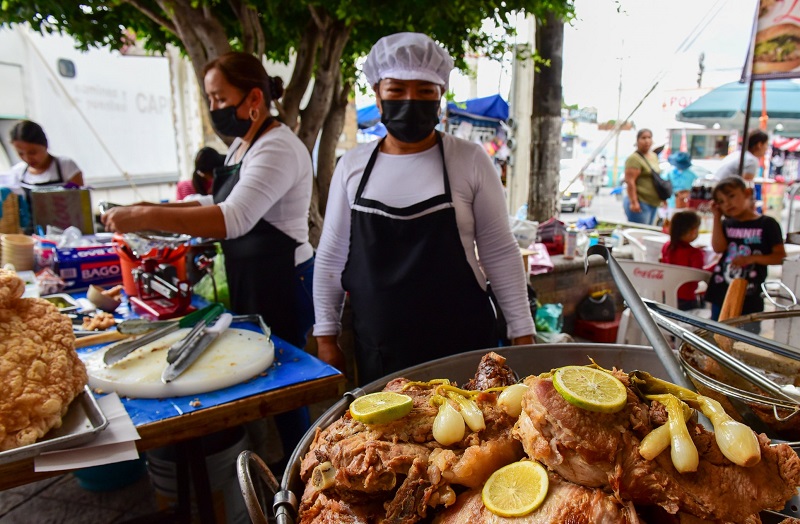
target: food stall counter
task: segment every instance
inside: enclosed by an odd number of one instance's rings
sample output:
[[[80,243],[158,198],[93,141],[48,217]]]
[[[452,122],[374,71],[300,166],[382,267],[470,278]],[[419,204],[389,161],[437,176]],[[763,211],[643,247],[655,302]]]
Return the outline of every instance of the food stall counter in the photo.
[[[344,391],[346,378],[339,371],[272,334],[275,353],[273,364],[255,377],[235,385],[206,393],[168,398],[120,398],[141,437],[136,443],[139,452],[187,441],[268,416],[282,413],[307,405],[340,396]],[[32,458],[0,465],[0,490],[6,489],[65,472],[35,473]],[[103,344],[79,349],[78,353],[81,358],[101,349]],[[120,317],[131,318],[136,315],[123,306],[115,314]],[[194,305],[202,307],[205,303],[195,297]],[[83,298],[83,293],[74,293],[74,298]],[[104,392],[94,391],[99,396]]]

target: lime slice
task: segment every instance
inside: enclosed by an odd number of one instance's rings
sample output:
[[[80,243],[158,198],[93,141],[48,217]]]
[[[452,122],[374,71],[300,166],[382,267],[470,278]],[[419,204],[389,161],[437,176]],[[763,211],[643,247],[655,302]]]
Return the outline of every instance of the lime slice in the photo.
[[[609,373],[594,368],[583,366],[567,366],[557,369],[553,375],[553,384],[555,388],[567,402],[575,406],[589,411],[601,413],[614,413],[623,409],[627,400],[627,390],[623,383]]]
[[[372,393],[358,398],[351,403],[349,410],[351,415],[355,420],[368,424],[384,424],[400,418],[408,414],[411,410],[413,406],[413,402],[412,398],[406,395],[388,391],[382,391],[380,392]]]
[[[542,465],[534,461],[526,460],[510,464],[494,472],[487,481],[482,490],[482,500],[486,508],[494,514],[504,517],[518,517],[526,515],[540,506],[547,495],[549,483],[547,472]]]

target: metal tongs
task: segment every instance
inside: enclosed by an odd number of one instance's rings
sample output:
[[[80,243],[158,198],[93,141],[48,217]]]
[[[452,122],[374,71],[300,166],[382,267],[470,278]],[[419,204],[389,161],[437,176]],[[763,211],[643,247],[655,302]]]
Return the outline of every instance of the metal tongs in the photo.
[[[700,318],[677,309],[648,299],[642,299],[648,308],[662,316],[704,329],[710,332],[719,334],[729,338],[755,346],[788,358],[800,361],[800,353],[798,349],[727,324],[707,319]]]
[[[727,369],[776,397],[789,402],[796,406],[794,410],[800,410],[800,397],[791,394],[783,390],[780,385],[754,370],[707,340],[675,323],[656,311],[650,312],[657,324],[694,347]]]
[[[588,248],[584,261],[584,271],[588,273],[588,260],[591,255],[601,255],[606,261],[610,272],[620,292],[631,310],[634,317],[638,322],[648,340],[653,347],[671,382],[692,391],[697,391],[694,385],[686,376],[680,363],[669,344],[656,324],[635,288],[606,246],[596,244]]]
[[[174,380],[189,368],[205,351],[231,324],[233,317],[230,313],[222,313],[211,326],[206,325],[205,321],[199,323],[193,331],[181,343],[174,345],[170,350],[172,357],[168,354],[167,360],[169,364],[162,373],[161,382],[168,383]]]

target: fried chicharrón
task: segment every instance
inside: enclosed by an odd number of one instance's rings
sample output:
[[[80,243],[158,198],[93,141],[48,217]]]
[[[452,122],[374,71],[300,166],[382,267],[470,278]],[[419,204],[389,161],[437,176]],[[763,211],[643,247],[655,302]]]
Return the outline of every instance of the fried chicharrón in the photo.
[[[0,452],[33,443],[55,427],[59,427],[71,401],[82,391],[87,381],[86,369],[74,349],[75,338],[70,319],[60,314],[55,306],[46,300],[34,298],[20,298],[24,291],[24,283],[14,272],[0,269],[0,385]]]

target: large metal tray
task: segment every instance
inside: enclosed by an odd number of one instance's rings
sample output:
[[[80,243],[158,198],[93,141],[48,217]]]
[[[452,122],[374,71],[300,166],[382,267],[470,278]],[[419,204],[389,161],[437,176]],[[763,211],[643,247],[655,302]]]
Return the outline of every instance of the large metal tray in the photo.
[[[52,451],[75,447],[90,442],[96,438],[97,434],[108,426],[108,420],[97,403],[89,387],[85,386],[83,391],[72,401],[67,412],[62,421],[62,426],[50,431],[40,440],[35,443],[6,451],[0,453],[0,465],[36,456],[46,451]]]
[[[516,346],[472,351],[449,356],[405,369],[351,391],[319,417],[301,440],[290,457],[281,482],[282,493],[286,496],[300,498],[305,487],[300,477],[300,466],[314,439],[317,427],[326,428],[347,411],[352,400],[359,395],[382,390],[387,383],[396,378],[403,377],[413,380],[426,381],[439,378],[447,378],[461,384],[473,377],[481,359],[487,352],[494,351],[507,359],[506,364],[521,377],[549,371],[560,366],[589,364],[589,358],[595,359],[598,364],[606,368],[618,367],[627,371],[644,370],[659,378],[668,379],[667,372],[651,347],[602,344],[542,344],[538,345]]]

